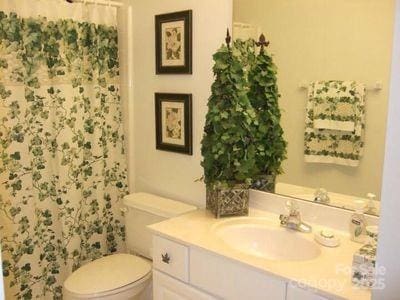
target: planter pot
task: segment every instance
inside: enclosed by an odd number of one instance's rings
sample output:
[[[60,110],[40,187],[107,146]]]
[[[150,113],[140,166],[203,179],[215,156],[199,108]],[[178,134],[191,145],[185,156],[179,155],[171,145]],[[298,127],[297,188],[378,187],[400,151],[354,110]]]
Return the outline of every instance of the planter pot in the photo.
[[[253,184],[251,188],[257,190],[263,191],[266,192],[275,193],[276,177],[276,175],[266,175],[268,176],[264,176],[256,180]]]
[[[248,215],[249,205],[249,191],[248,186],[242,185],[236,185],[231,188],[223,188],[211,185],[207,186],[206,203],[206,208],[214,214],[216,218],[231,216],[244,216]]]

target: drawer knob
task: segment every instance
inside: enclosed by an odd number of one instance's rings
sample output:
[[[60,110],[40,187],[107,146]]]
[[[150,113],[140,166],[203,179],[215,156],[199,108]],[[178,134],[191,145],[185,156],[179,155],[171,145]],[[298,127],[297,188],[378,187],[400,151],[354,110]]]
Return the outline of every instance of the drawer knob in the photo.
[[[166,254],[161,254],[162,260],[164,263],[169,264],[171,258],[170,257],[168,253],[164,253]]]

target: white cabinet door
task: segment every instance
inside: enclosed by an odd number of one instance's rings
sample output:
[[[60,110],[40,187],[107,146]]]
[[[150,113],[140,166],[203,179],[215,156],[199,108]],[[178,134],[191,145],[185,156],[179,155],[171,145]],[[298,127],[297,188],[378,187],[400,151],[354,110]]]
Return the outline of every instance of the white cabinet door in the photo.
[[[259,300],[263,299],[278,300],[285,300],[286,290],[286,283],[283,281],[243,265],[220,256],[215,255],[209,252],[194,248],[190,248],[190,284],[224,299],[231,300]]]
[[[200,291],[173,278],[158,271],[154,270],[153,273],[153,300],[215,300],[215,298]]]
[[[328,299],[316,294],[311,291],[300,288],[292,285],[293,284],[288,284],[287,287],[287,293],[286,300],[328,300]]]

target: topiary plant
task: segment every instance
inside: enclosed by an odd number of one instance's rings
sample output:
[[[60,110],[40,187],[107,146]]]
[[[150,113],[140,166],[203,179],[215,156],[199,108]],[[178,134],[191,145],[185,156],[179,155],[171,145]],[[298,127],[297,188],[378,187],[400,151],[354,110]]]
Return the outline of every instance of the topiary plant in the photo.
[[[203,157],[202,165],[204,169],[204,180],[207,186],[214,185],[220,185],[226,187],[232,187],[238,183],[250,185],[255,169],[255,147],[252,141],[251,131],[253,127],[253,121],[255,117],[255,113],[247,96],[246,88],[246,82],[242,66],[237,56],[233,55],[232,49],[228,46],[223,45],[213,56],[215,63],[213,69],[215,80],[211,88],[212,92],[208,102],[208,112],[206,116],[206,120],[201,150]]]
[[[213,211],[217,216],[228,215],[242,215],[248,212],[248,188],[252,186],[261,190],[274,191],[275,176],[281,173],[281,163],[286,157],[286,143],[283,138],[283,131],[280,125],[280,112],[278,104],[279,95],[276,81],[276,68],[271,59],[264,51],[265,42],[261,45],[260,55],[256,55],[255,41],[235,41],[233,48],[229,46],[230,38],[228,34],[227,41],[227,46],[222,46],[213,56],[215,63],[213,69],[215,80],[211,88],[212,94],[209,99],[201,150],[203,157],[204,178],[207,188],[207,208]]]
[[[280,95],[278,91],[277,80],[277,68],[273,62],[272,57],[268,55],[264,49],[269,43],[265,41],[265,37],[261,35],[260,40],[256,45],[260,47],[260,51],[250,68],[248,76],[248,84],[249,86],[248,97],[255,112],[257,121],[254,122],[252,130],[253,142],[256,148],[255,157],[257,171],[253,178],[253,183],[252,187],[258,189],[266,191],[274,192],[276,176],[282,173],[281,163],[286,157],[286,149],[287,143],[283,137],[283,130],[280,124],[281,114],[278,103]]]

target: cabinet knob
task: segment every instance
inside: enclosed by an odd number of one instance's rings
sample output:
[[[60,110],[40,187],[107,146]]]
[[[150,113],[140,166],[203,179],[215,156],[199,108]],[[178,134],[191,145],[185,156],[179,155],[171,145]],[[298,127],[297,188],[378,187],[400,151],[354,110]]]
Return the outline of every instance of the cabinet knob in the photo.
[[[169,264],[171,258],[170,257],[168,253],[164,253],[166,254],[161,254],[162,260],[164,263]]]

